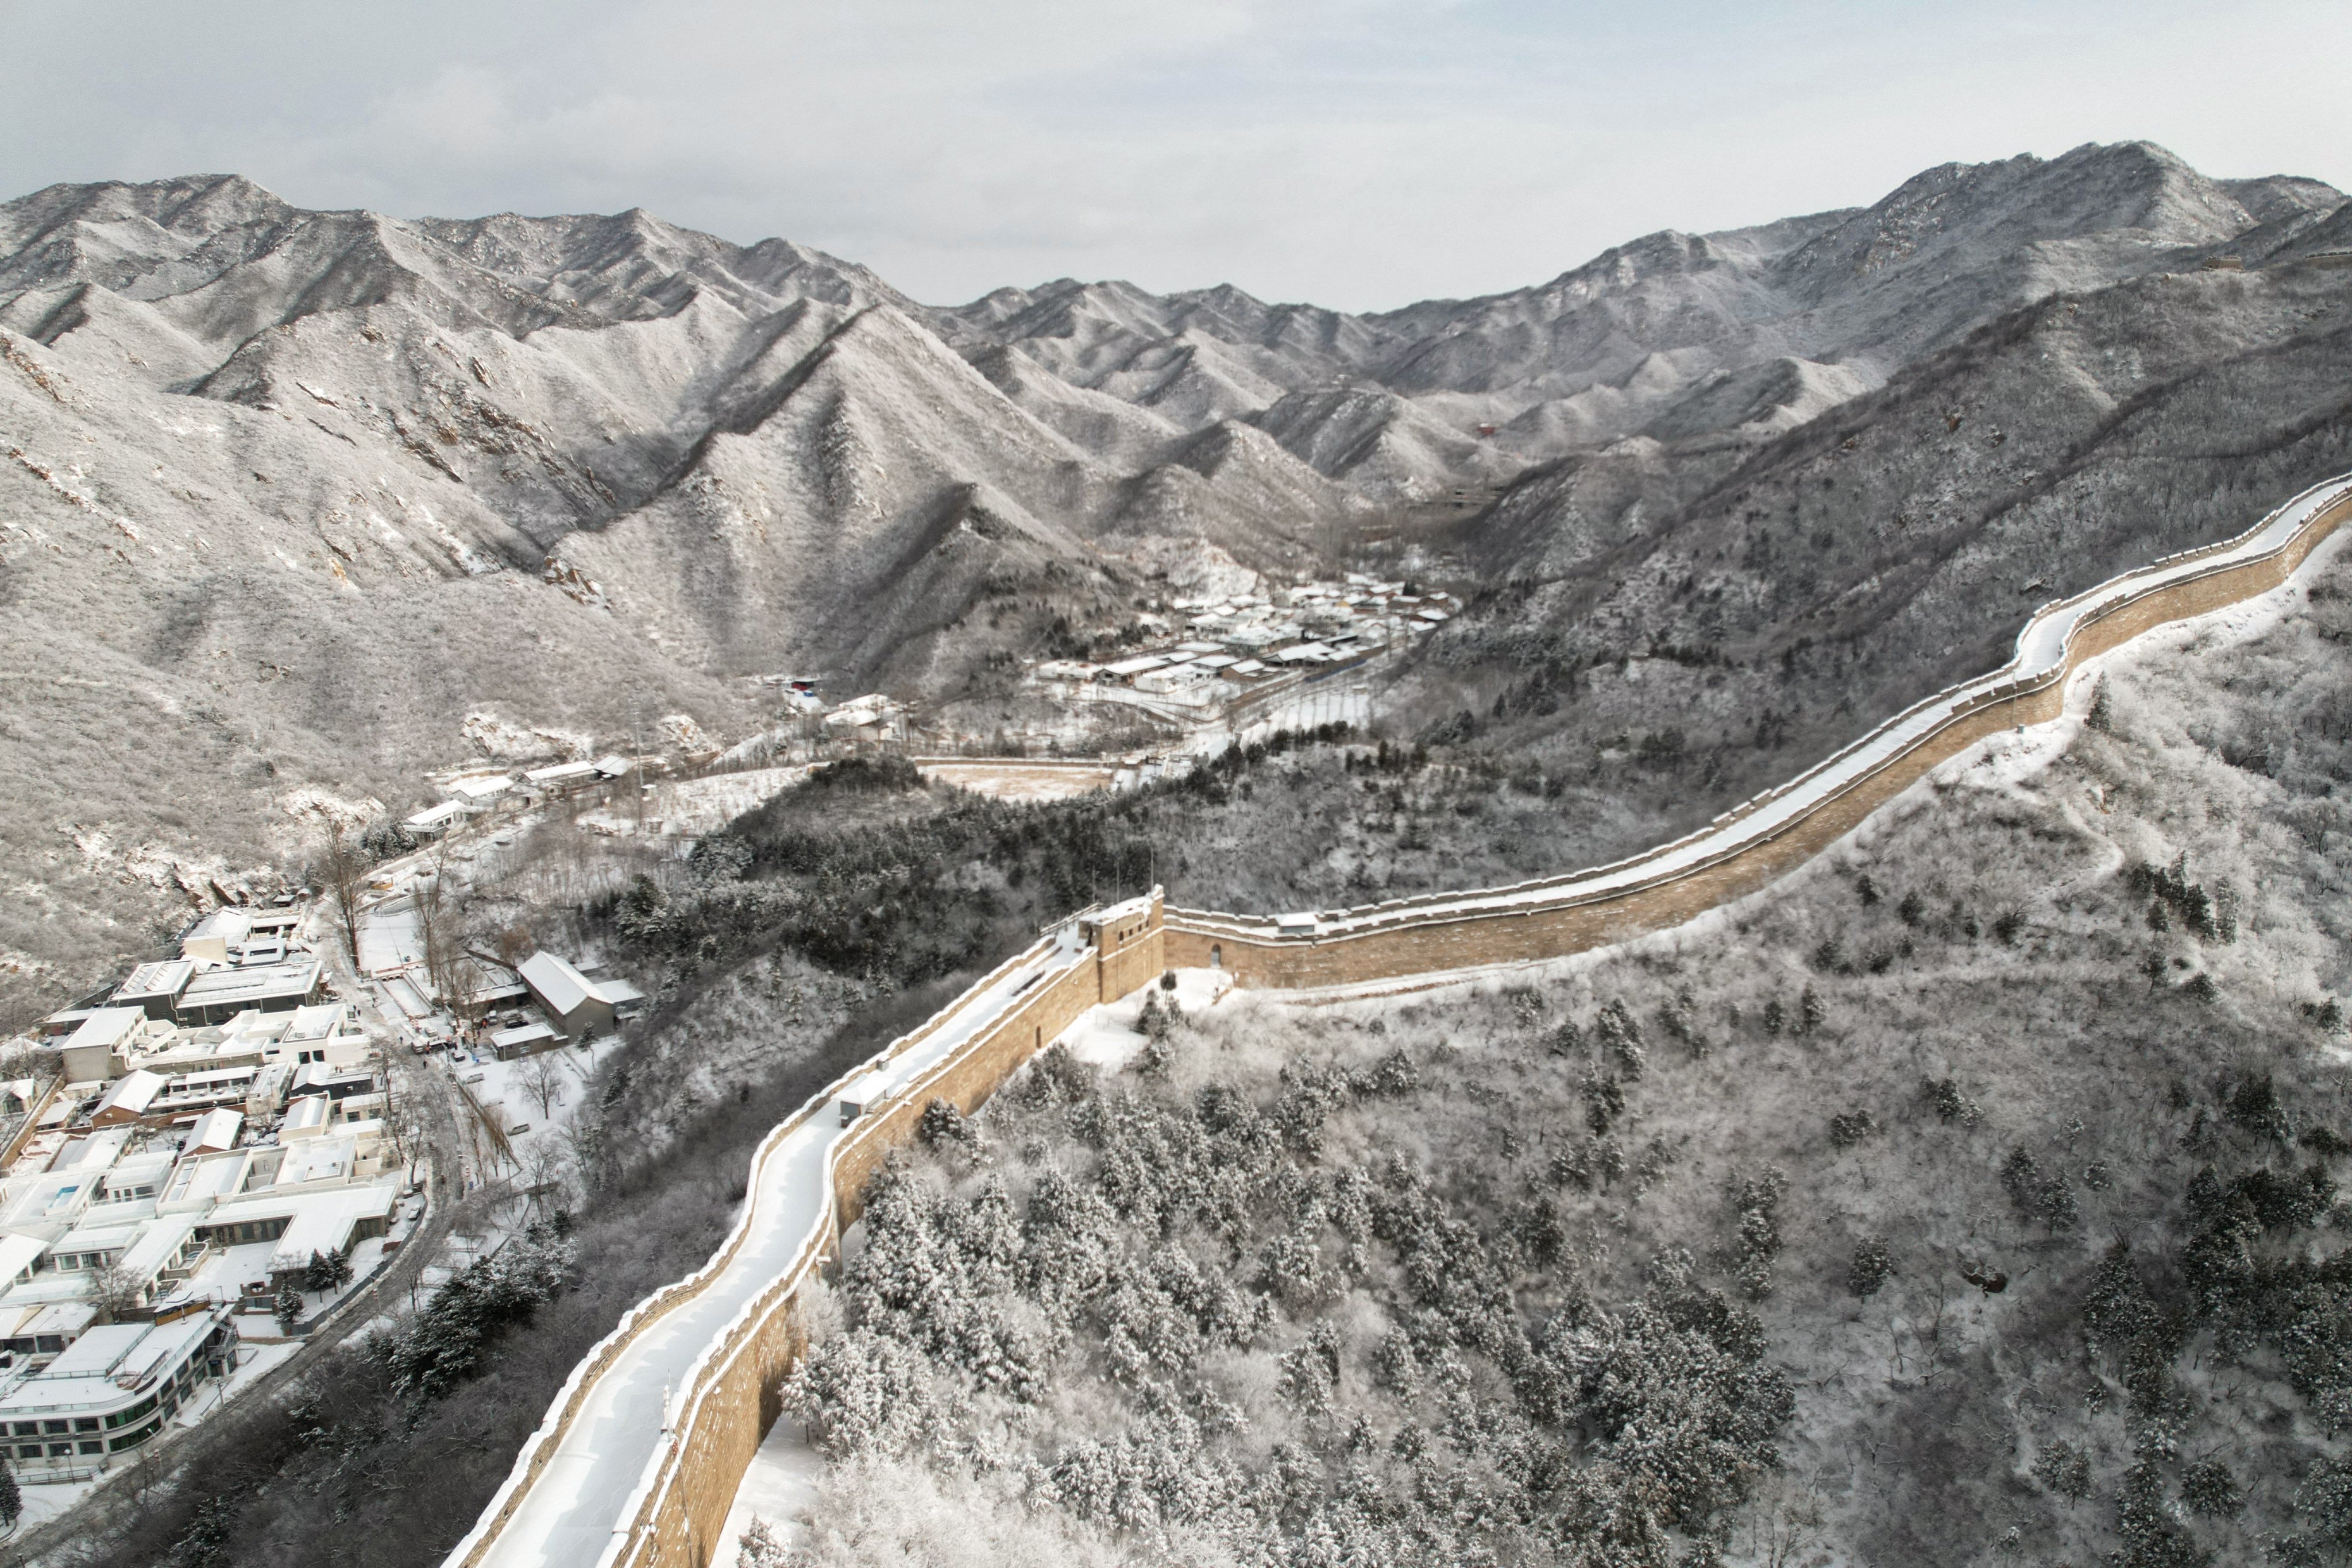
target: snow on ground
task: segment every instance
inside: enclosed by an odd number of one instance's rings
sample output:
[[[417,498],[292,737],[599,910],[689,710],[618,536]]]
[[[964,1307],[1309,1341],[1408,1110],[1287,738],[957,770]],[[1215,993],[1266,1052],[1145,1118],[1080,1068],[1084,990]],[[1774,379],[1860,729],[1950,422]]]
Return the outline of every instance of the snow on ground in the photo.
[[[297,1353],[300,1342],[290,1341],[264,1344],[247,1342],[240,1346],[238,1368],[226,1379],[211,1380],[201,1385],[197,1396],[183,1406],[173,1424],[182,1427],[192,1426],[214,1415],[224,1404],[238,1396],[250,1385]]]
[[[36,1476],[28,1474],[19,1478],[23,1510],[16,1527],[18,1532],[28,1531],[59,1517],[79,1505],[98,1484],[97,1479],[67,1482],[43,1482]]]
[[[569,1046],[510,1061],[499,1061],[487,1050],[458,1057],[460,1076],[467,1080],[471,1094],[509,1134],[520,1158],[528,1145],[561,1133],[571,1122],[586,1098],[588,1082],[596,1068],[621,1049],[622,1037],[614,1033],[583,1047]],[[542,1106],[536,1083],[543,1072],[552,1077],[548,1101]]]
[[[714,1560],[719,1568],[737,1563],[740,1539],[756,1516],[768,1521],[779,1540],[789,1540],[798,1528],[797,1516],[815,1500],[823,1463],[809,1446],[801,1427],[787,1415],[779,1417],[755,1453],[739,1488],[719,1536]]]
[[[810,770],[807,764],[768,768],[661,784],[647,805],[647,816],[659,818],[665,832],[689,837],[710,833],[806,779]]]
[[[1053,763],[1008,760],[974,760],[925,764],[920,770],[927,778],[981,795],[1011,801],[1043,802],[1071,798],[1109,787],[1113,780],[1115,769],[1063,763]]]
[[[1112,1073],[1126,1067],[1146,1042],[1137,1025],[1148,995],[1168,996],[1155,985],[1142,988],[1118,1001],[1087,1009],[1054,1043],[1066,1044],[1076,1059]],[[1176,971],[1178,984],[1172,1000],[1188,1015],[1216,1005],[1232,988],[1231,976],[1221,971],[1191,969]]]
[[[1328,687],[1304,686],[1269,700],[1265,706],[1251,712],[1238,736],[1242,744],[1263,741],[1279,730],[1309,730],[1338,721],[1360,726],[1370,723],[1372,703],[1369,689],[1354,679],[1334,680]]]
[[[646,830],[669,835],[694,837],[710,833],[806,779],[811,767],[802,764],[750,770],[659,784],[645,804]],[[630,802],[619,801],[579,814],[581,826],[606,834],[622,835],[636,831],[635,813]]]
[[[423,945],[413,900],[405,895],[380,901],[363,911],[360,921],[359,968],[371,976],[400,969],[423,960]]]
[[[735,1562],[739,1541],[755,1513],[769,1522],[781,1540],[792,1541],[801,1527],[797,1515],[815,1496],[824,1464],[795,1423],[781,1415],[761,1446],[740,1485],[720,1536],[716,1563],[721,1568]],[[1122,1068],[1147,1043],[1136,1027],[1146,994],[1166,994],[1153,985],[1113,1003],[1088,1008],[1050,1044],[1066,1044],[1077,1058],[1108,1072]],[[1219,1005],[1233,990],[1230,975],[1217,970],[1179,969],[1174,1001],[1188,1016]],[[845,1265],[863,1248],[864,1230],[862,1221],[844,1235],[841,1258]]]

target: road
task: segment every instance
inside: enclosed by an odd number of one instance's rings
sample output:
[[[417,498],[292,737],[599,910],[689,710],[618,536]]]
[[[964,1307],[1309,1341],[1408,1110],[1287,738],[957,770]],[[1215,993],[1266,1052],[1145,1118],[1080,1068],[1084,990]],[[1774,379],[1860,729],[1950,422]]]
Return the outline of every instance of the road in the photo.
[[[831,1223],[826,1169],[844,1130],[827,1108],[790,1132],[759,1166],[742,1247],[705,1288],[636,1336],[596,1381],[551,1456],[480,1560],[483,1568],[586,1568],[625,1543],[628,1517],[640,1486],[663,1454],[667,1398],[686,1386],[690,1367],[743,1308],[786,1270],[811,1238]],[[962,1048],[1032,987],[1086,958],[1091,950],[1073,939],[964,998],[951,1018],[884,1068],[894,1090]],[[449,1559],[461,1561],[476,1539],[470,1535]]]

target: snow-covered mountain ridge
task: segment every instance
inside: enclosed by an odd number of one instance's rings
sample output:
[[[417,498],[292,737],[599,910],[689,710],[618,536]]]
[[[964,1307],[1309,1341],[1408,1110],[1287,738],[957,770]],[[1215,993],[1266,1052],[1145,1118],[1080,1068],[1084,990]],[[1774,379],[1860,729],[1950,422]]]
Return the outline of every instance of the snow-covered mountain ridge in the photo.
[[[0,754],[9,783],[0,858],[30,891],[0,922],[0,957],[32,991],[55,991],[89,953],[125,951],[211,876],[298,849],[322,792],[360,809],[415,803],[423,769],[462,753],[467,717],[614,738],[674,710],[730,733],[759,721],[746,677],[792,668],[968,706],[992,702],[1002,659],[1067,625],[1129,609],[1157,571],[1290,566],[1458,491],[1509,490],[1470,544],[1501,576],[1555,575],[1586,557],[1594,506],[1613,484],[1657,518],[1740,465],[1779,462],[1821,423],[2037,300],[2186,270],[2227,251],[2252,265],[2346,244],[2342,196],[2313,181],[2211,182],[2157,148],[2129,144],[1927,172],[1873,206],[1708,236],[1652,235],[1525,290],[1364,315],[1258,301],[1230,287],[1157,296],[1118,282],[1005,289],[954,310],[918,304],[862,267],[777,238],[740,247],[646,215],[420,220],[299,209],[233,175],[51,187],[0,206],[0,658],[13,684]],[[1538,606],[1547,624],[1591,601],[1579,589]]]

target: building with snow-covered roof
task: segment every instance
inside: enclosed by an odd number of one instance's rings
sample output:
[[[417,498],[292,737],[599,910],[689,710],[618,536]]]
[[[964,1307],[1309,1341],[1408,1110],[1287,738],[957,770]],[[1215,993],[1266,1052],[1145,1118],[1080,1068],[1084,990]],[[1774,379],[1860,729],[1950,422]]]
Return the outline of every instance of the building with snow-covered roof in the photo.
[[[97,1315],[95,1306],[83,1300],[57,1300],[28,1298],[19,1300],[12,1289],[0,1302],[0,1352],[12,1364],[38,1364],[58,1354],[93,1322]]]
[[[346,1003],[325,1003],[296,1008],[279,1040],[278,1059],[292,1060],[296,1065],[322,1064],[343,1071],[362,1067],[373,1050],[373,1040],[361,1023],[357,1008]]]
[[[42,1367],[0,1390],[0,1412],[12,1468],[29,1479],[58,1480],[93,1474],[155,1436],[205,1379],[225,1376],[238,1364],[238,1335],[226,1305],[186,1312],[167,1321],[112,1323],[83,1331]]]
[[[124,1071],[121,1057],[138,1037],[148,1017],[142,1009],[131,1006],[108,1006],[92,1010],[76,1029],[66,1037],[59,1048],[62,1072],[66,1081],[73,1083],[95,1082],[113,1079]]]
[[[191,1154],[225,1152],[234,1149],[243,1126],[244,1117],[240,1110],[220,1108],[202,1113],[193,1126],[184,1149]]]
[[[57,1240],[50,1248],[49,1260],[61,1274],[98,1270],[115,1263],[140,1238],[143,1226],[134,1219],[100,1219],[92,1215]]]
[[[224,906],[201,918],[183,934],[180,942],[182,958],[224,964],[231,961],[234,951],[243,947],[251,934],[253,921],[249,912],[238,906]]]
[[[0,1288],[30,1279],[37,1263],[49,1249],[49,1242],[42,1237],[22,1233],[0,1234]]]
[[[470,775],[448,780],[443,787],[466,802],[477,804],[493,799],[508,791],[514,782],[511,776],[503,773],[490,774]]]
[[[279,1145],[289,1147],[298,1141],[320,1136],[325,1132],[331,1119],[331,1103],[324,1093],[298,1097],[289,1102],[278,1130]]]
[[[262,1068],[257,1064],[184,1074],[168,1080],[164,1089],[148,1106],[147,1116],[152,1121],[163,1124],[197,1119],[228,1107],[243,1108]]]
[[[323,980],[322,965],[317,959],[306,956],[276,963],[212,970],[198,974],[182,994],[176,1011],[182,1023],[214,1025],[226,1023],[247,1010],[268,1012],[289,1011],[314,1003]]]
[[[111,1083],[90,1112],[90,1125],[101,1128],[139,1121],[147,1115],[149,1108],[168,1082],[162,1075],[141,1068],[130,1072]]]
[[[185,957],[174,960],[146,963],[137,966],[109,999],[110,1006],[140,1008],[150,1019],[169,1020],[173,1016],[177,1000],[194,976],[196,962]]]
[[[93,1213],[127,1204],[151,1202],[169,1179],[179,1155],[169,1146],[146,1148],[118,1160],[100,1179],[98,1188],[92,1198]]]
[[[551,953],[540,952],[523,962],[517,973],[559,1033],[570,1039],[587,1039],[615,1028],[625,1011],[642,1000],[644,994],[623,980],[593,981],[573,965]]]
[[[560,1047],[564,1043],[563,1037],[551,1025],[543,1021],[532,1021],[493,1032],[488,1037],[496,1060],[508,1061]]]
[[[418,837],[432,837],[445,833],[469,815],[467,802],[453,800],[442,802],[403,819],[402,827],[412,835]]]
[[[254,1160],[255,1151],[233,1149],[223,1153],[197,1149],[181,1160],[157,1200],[158,1214],[203,1213],[243,1192]]]
[[[131,1141],[133,1130],[128,1126],[117,1126],[93,1131],[68,1142],[48,1167],[51,1173],[79,1171],[93,1178],[110,1169]]]

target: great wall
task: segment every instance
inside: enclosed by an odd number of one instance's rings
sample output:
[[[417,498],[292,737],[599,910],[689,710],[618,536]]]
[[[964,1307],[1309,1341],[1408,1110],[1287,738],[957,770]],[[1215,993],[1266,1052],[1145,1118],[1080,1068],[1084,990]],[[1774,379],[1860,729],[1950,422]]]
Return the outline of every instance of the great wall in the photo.
[[[1062,921],[922,1025],[814,1098],[767,1137],[754,1159],[744,1212],[722,1248],[703,1268],[641,1302],[575,1369],[479,1521],[446,1559],[445,1568],[703,1568],[726,1559],[720,1531],[741,1477],[777,1412],[775,1389],[803,1345],[794,1304],[856,1217],[863,1182],[936,1099],[970,1111],[1091,1006],[1124,996],[1171,967],[1220,968],[1244,987],[1315,988],[1563,956],[1674,925],[1755,890],[1828,847],[1938,763],[1993,732],[2059,718],[2068,680],[2084,663],[2156,626],[2223,609],[2283,585],[2352,512],[2352,475],[2307,489],[2238,537],[2166,558],[2035,612],[2007,667],[1921,701],[1823,763],[1681,839],[1610,867],[1515,886],[1402,900],[1366,908],[1264,918],[1165,908],[1154,892]],[[847,1094],[866,1111],[845,1122],[836,1108]]]

